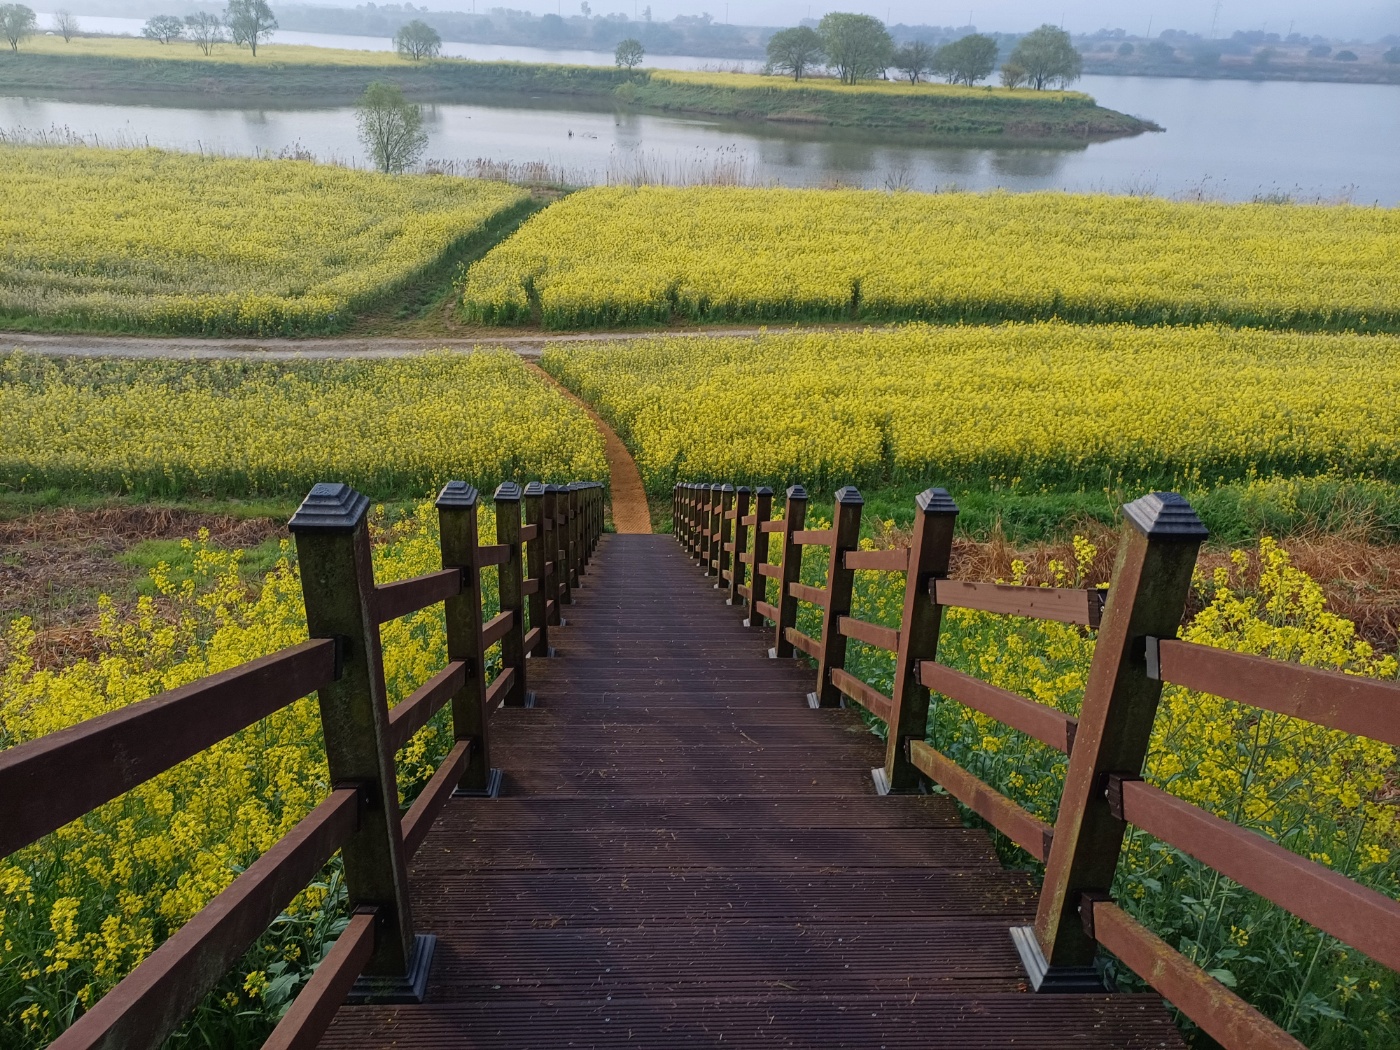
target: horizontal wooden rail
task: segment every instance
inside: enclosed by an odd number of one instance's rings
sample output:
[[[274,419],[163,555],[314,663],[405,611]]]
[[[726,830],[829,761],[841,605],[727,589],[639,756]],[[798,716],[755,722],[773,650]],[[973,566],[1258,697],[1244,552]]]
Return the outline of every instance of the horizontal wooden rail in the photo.
[[[481,546],[477,547],[478,568],[484,568],[501,565],[510,559],[511,545],[505,544],[494,544],[496,545]]]
[[[540,526],[536,524],[529,524],[521,527],[519,537],[520,542],[524,543],[535,539],[540,536]]]
[[[832,544],[834,537],[834,530],[830,529],[822,530],[795,530],[792,537],[794,544],[801,545],[822,546]]]
[[[815,659],[820,659],[821,651],[820,643],[816,640],[795,628],[790,627],[784,630],[784,636],[793,646]]]
[[[484,648],[488,648],[498,642],[508,634],[513,627],[515,615],[513,611],[507,610],[496,615],[484,624],[482,630],[482,644]]]
[[[469,761],[472,741],[460,740],[453,747],[402,820],[402,833],[405,849],[405,856],[411,858],[421,845],[436,817],[461,779]]]
[[[525,632],[523,642],[524,648],[527,653],[532,653],[541,635],[542,630],[538,625]]]
[[[487,710],[494,710],[499,704],[502,698],[509,690],[514,680],[516,672],[514,668],[505,668],[487,688],[484,702]]]
[[[755,560],[754,552],[745,552],[738,555],[739,561],[745,564],[752,565]]]
[[[1237,883],[1285,909],[1391,969],[1400,971],[1400,903],[1292,851],[1255,832],[1241,827],[1139,780],[1110,776],[1107,791],[1115,816],[1182,850]]]
[[[1147,642],[1148,675],[1163,681],[1290,716],[1341,731],[1400,746],[1400,683],[1363,677],[1176,640],[1149,638]]]
[[[757,524],[757,515],[751,514],[739,519],[739,523],[743,526],[752,526]]]
[[[521,592],[522,596],[527,596],[539,593],[541,584],[541,580],[537,578],[522,581],[521,588]]]
[[[843,694],[860,705],[876,717],[888,722],[893,710],[893,701],[875,689],[843,669],[833,667],[830,672],[830,678],[833,685]]]
[[[319,962],[312,977],[300,991],[261,1050],[314,1050],[370,958],[374,947],[377,908],[364,907],[356,911],[330,951]]]
[[[777,565],[765,562],[757,566],[757,572],[761,575],[768,578],[780,579],[782,575],[782,568],[781,564]]]
[[[785,522],[780,519],[763,522],[760,526],[761,533],[781,533],[785,527]]]
[[[1085,899],[1080,912],[1094,939],[1186,1015],[1219,1044],[1235,1050],[1306,1050],[1306,1047],[1118,907],[1108,901]]]
[[[732,510],[723,512],[723,518],[726,520],[736,520],[738,516],[736,510]]]
[[[921,684],[957,702],[989,716],[1065,754],[1071,753],[1078,724],[1075,718],[1062,712],[933,661],[920,661],[918,671]]]
[[[846,551],[844,555],[844,567],[849,570],[886,571],[895,572],[907,571],[910,551],[907,547],[885,550],[864,550]]]
[[[840,616],[838,625],[840,633],[844,636],[892,652],[898,652],[900,634],[897,630],[863,621],[850,616]]]
[[[923,741],[910,741],[908,758],[915,767],[1035,858],[1043,863],[1049,855],[1054,829]]]
[[[751,594],[751,590],[747,585],[741,584],[736,588],[738,594],[742,597],[746,599],[750,598]]]
[[[736,542],[732,541],[722,543],[722,550],[729,553],[735,552],[736,547]]]
[[[317,638],[0,752],[0,799],[6,800],[4,821],[0,821],[0,858],[8,855],[336,679],[337,671],[336,642]]]
[[[795,599],[825,608],[828,601],[828,592],[822,588],[813,587],[799,583],[790,583],[789,592]]]
[[[999,614],[1020,616],[1097,627],[1100,621],[1103,603],[1098,591],[1084,589],[1020,586],[939,579],[929,584],[935,600],[940,605],[981,610]]]
[[[414,613],[434,604],[460,594],[462,590],[462,570],[455,568],[449,568],[409,579],[376,586],[374,590],[374,607],[376,619],[380,624]]]
[[[762,616],[770,620],[776,621],[778,612],[775,606],[761,600],[754,603],[755,610]]]
[[[240,958],[288,904],[306,886],[358,827],[362,790],[346,786],[335,791],[140,964],[51,1044],[52,1050],[154,1050],[185,1021],[186,1016]]]
[[[405,746],[416,732],[420,730],[466,681],[465,662],[453,661],[389,711],[386,739],[391,751],[396,752]]]

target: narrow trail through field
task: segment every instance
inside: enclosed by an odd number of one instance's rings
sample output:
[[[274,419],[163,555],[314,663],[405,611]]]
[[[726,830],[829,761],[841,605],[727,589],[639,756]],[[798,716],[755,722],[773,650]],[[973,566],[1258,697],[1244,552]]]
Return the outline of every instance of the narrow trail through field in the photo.
[[[565,387],[550,374],[532,362],[527,362],[527,366],[587,413],[604,438],[606,458],[610,474],[611,508],[615,531],[620,534],[652,534],[650,511],[638,468],[625,444],[591,406]]]
[[[764,330],[757,328],[716,328],[704,329],[570,333],[539,333],[515,335],[483,335],[469,338],[337,337],[290,339],[172,337],[156,336],[106,336],[56,333],[17,333],[0,331],[0,353],[15,349],[52,356],[163,359],[256,359],[260,360],[333,359],[378,359],[408,357],[443,350],[466,353],[476,348],[511,350],[527,360],[538,358],[546,347],[573,343],[626,342],[664,337],[696,338],[720,336],[753,336]],[[833,326],[789,326],[780,330],[828,330]]]

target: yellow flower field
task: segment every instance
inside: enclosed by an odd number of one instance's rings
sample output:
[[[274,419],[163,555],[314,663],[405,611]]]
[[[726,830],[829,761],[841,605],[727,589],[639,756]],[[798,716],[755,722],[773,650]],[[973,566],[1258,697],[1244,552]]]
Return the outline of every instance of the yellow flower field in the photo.
[[[1174,202],[1158,199],[1050,193],[930,194],[782,189],[611,187],[578,192],[537,215],[470,269],[463,299],[467,316],[491,323],[519,322],[537,311],[546,328],[698,321],[901,319],[982,322],[1043,319],[1144,324],[1218,322],[1256,327],[1400,331],[1400,209]]]
[[[503,184],[436,176],[394,177],[296,161],[217,158],[157,151],[0,145],[0,321],[205,334],[292,334],[343,328],[355,311],[372,305],[436,266],[450,249],[480,231],[495,215],[525,206],[526,193]]]
[[[32,489],[55,486],[167,495],[299,494],[320,480],[344,480],[368,493],[389,496],[420,495],[435,489],[447,477],[467,478],[487,491],[500,480],[528,476],[558,482],[606,476],[602,439],[586,415],[508,352],[447,353],[390,361],[275,362],[47,359],[16,352],[0,359],[0,484]]]
[[[812,78],[796,81],[785,76],[761,76],[757,74],[685,70],[649,70],[650,80],[699,86],[750,90],[803,91],[813,90],[839,92],[846,95],[872,94],[937,99],[977,99],[982,100],[1017,99],[1043,103],[1066,102],[1092,105],[1093,99],[1083,92],[1060,90],[1009,89],[990,85],[967,86],[930,82],[915,84],[904,81],[867,80],[853,86],[831,78]]]
[[[636,342],[547,349],[542,365],[599,410],[628,441],[650,492],[664,494],[676,480],[730,479],[825,486],[1002,478],[1027,484],[1168,485],[1261,473],[1328,472],[1400,480],[1400,341],[1393,337],[1273,333],[1213,327],[1145,328],[1038,323],[985,327],[908,327],[850,332],[770,333],[750,338],[661,337]]]

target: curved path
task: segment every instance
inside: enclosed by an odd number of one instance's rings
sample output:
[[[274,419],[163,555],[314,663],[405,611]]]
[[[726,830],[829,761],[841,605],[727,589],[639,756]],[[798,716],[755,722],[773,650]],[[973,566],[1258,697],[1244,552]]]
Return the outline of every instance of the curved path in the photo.
[[[611,510],[615,531],[620,534],[652,534],[649,505],[639,471],[629,451],[618,436],[590,405],[564,386],[550,374],[532,362],[527,362],[527,366],[588,414],[604,438],[606,458],[610,476]]]

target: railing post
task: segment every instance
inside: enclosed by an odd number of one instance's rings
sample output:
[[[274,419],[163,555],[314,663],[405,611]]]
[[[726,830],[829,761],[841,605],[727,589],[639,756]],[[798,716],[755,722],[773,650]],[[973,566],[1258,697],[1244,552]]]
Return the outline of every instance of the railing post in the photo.
[[[813,707],[839,707],[843,696],[831,681],[831,670],[845,666],[848,639],[840,632],[840,617],[850,615],[853,595],[854,571],[845,567],[845,552],[858,549],[863,498],[856,487],[846,486],[836,492],[833,513],[832,538],[827,576],[827,603],[823,618],[820,645],[822,654],[817,667],[817,690],[810,698]]]
[[[309,637],[337,639],[341,668],[338,678],[317,691],[331,784],[358,784],[365,796],[358,829],[341,849],[350,907],[377,906],[379,921],[372,954],[354,994],[360,1001],[375,995],[389,1001],[421,1002],[435,942],[431,935],[414,936],[402,837],[394,755],[386,742],[388,711],[367,519],[368,499],[345,484],[316,484],[288,523],[296,543]]]
[[[944,488],[930,488],[916,497],[916,511],[912,534],[892,694],[892,716],[888,727],[885,765],[871,771],[878,794],[916,791],[921,774],[908,760],[907,749],[909,741],[926,739],[930,693],[919,680],[919,661],[935,659],[941,630],[942,607],[937,604],[932,590],[934,581],[948,577],[958,507]]]
[[[714,527],[715,507],[718,501],[719,484],[707,484],[701,486],[701,517],[700,562],[705,577],[711,576],[714,546],[716,541]]]
[[[543,589],[546,600],[546,621],[548,625],[557,626],[561,623],[560,599],[559,542],[557,485],[544,485],[545,491],[542,502],[543,524],[543,555],[545,562],[545,573]]]
[[[742,521],[750,512],[750,489],[746,486],[741,486],[736,490],[735,503],[735,515],[731,532],[734,548],[729,564],[731,573],[729,582],[727,604],[734,607],[741,603],[741,596],[739,590],[745,580],[745,565],[741,557],[747,550],[747,527]]]
[[[530,628],[539,630],[534,647],[529,651],[533,657],[545,657],[551,654],[548,636],[546,558],[546,530],[544,526],[545,508],[545,486],[538,481],[528,483],[523,491],[524,512],[526,524],[536,526],[536,535],[526,543],[527,567],[527,579],[538,582],[538,586],[528,598]]]
[[[715,551],[716,577],[715,588],[723,590],[730,586],[725,577],[725,572],[732,567],[731,553],[725,549],[734,531],[728,516],[734,505],[735,487],[731,484],[725,483],[720,490],[720,500],[717,518],[718,527]]]
[[[692,500],[692,526],[693,530],[692,557],[697,565],[703,565],[707,541],[704,535],[705,524],[708,520],[707,509],[709,485],[696,483],[693,487]]]
[[[701,560],[702,537],[699,524],[700,516],[700,487],[695,483],[688,483],[687,488],[687,551],[693,561],[698,565]]]
[[[1096,945],[1081,922],[1080,908],[1086,894],[1107,894],[1117,866],[1126,824],[1112,813],[1105,791],[1108,774],[1141,775],[1161,691],[1161,682],[1147,676],[1146,637],[1175,637],[1181,623],[1199,547],[1209,534],[1187,501],[1176,493],[1153,493],[1123,507],[1125,521],[1111,585],[1092,660],[1034,926],[1013,928],[1013,935],[1034,990],[1051,991],[1101,987],[1093,966]]]
[[[763,626],[763,618],[757,610],[757,602],[766,601],[767,577],[762,574],[760,566],[767,564],[770,535],[763,531],[763,525],[771,519],[772,490],[766,486],[760,486],[755,493],[754,510],[755,523],[754,527],[753,563],[750,575],[750,594],[744,626],[752,628]]]
[[[679,540],[681,539],[680,520],[680,500],[681,488],[679,483],[673,484],[672,499],[672,525],[673,537]]]
[[[794,534],[804,528],[808,497],[801,485],[795,485],[787,488],[784,527],[782,532],[783,544],[783,557],[779,588],[774,646],[769,651],[770,658],[791,658],[794,654],[794,647],[786,636],[786,630],[796,625],[797,601],[790,593],[790,583],[800,582],[802,547],[795,542]]]
[[[568,485],[568,493],[570,516],[569,540],[571,580],[572,587],[581,587],[581,578],[584,574],[584,526],[582,510],[582,484],[575,482]]]
[[[462,574],[461,592],[444,603],[448,659],[465,663],[465,682],[452,699],[451,704],[455,740],[472,742],[468,762],[456,791],[459,795],[495,797],[499,794],[501,772],[491,768],[485,704],[486,673],[482,626],[482,600],[478,546],[478,491],[463,481],[451,481],[444,486],[437,500],[443,568],[457,568]]]
[[[568,486],[564,485],[551,486],[555,496],[556,520],[555,540],[557,549],[554,559],[558,590],[558,602],[556,606],[559,616],[558,625],[564,625],[562,606],[572,604],[573,573],[571,568],[572,546],[570,540],[571,535],[570,504]]]
[[[516,483],[506,482],[498,486],[493,498],[495,513],[497,543],[509,547],[507,561],[498,566],[497,576],[500,612],[511,612],[513,616],[511,628],[501,640],[503,668],[514,668],[515,676],[502,700],[503,706],[525,706],[531,697],[526,687],[526,658],[524,642],[524,613],[522,547],[520,538],[521,526],[521,489]]]

